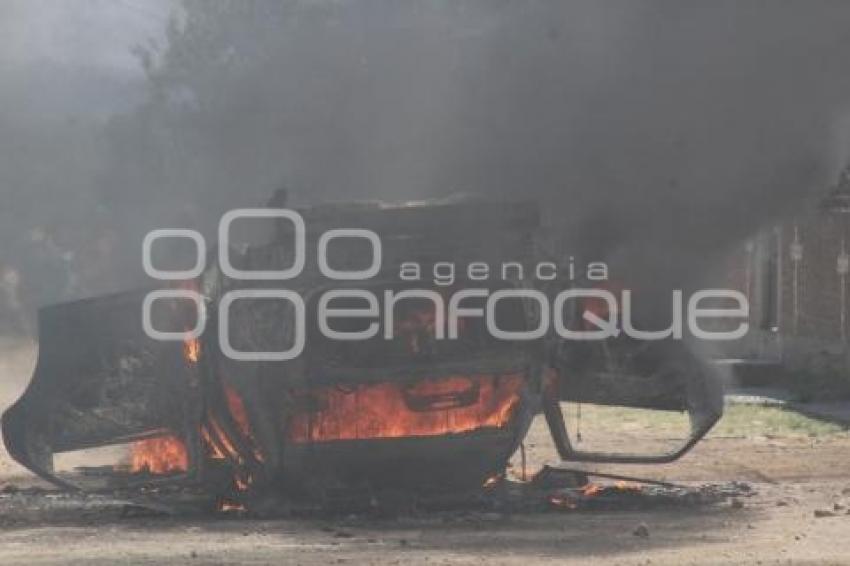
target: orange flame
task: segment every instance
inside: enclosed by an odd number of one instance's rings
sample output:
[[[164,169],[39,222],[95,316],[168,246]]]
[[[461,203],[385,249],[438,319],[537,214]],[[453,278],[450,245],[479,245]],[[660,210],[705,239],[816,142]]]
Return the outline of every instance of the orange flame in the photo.
[[[227,456],[236,461],[241,462],[242,460],[239,452],[229,437],[225,433],[218,421],[210,416],[209,422],[210,430],[207,438],[211,444],[219,453],[223,452]],[[213,441],[213,435],[219,441],[217,443]]]
[[[131,471],[135,473],[147,472],[151,474],[160,475],[184,472],[188,470],[188,453],[182,440],[172,435],[134,442],[131,449]],[[195,364],[199,361],[201,352],[200,340],[194,338],[183,342],[183,356],[188,363]]]
[[[180,473],[188,470],[188,454],[184,444],[177,436],[169,435],[135,442],[132,447],[131,466],[131,471],[135,473],[145,472],[158,475]]]
[[[212,460],[223,460],[227,457],[224,453],[212,440],[209,429],[205,426],[200,427],[201,438],[205,447],[207,447],[208,455]]]
[[[245,437],[252,438],[252,433],[243,399],[231,386],[224,384],[223,388],[229,411],[239,429]]]
[[[289,441],[297,442],[412,437],[462,433],[484,428],[501,428],[508,423],[519,401],[524,379],[520,373],[501,376],[482,375],[425,380],[408,389],[397,383],[381,383],[355,386],[350,389],[326,388],[311,392],[300,411],[291,418],[288,429]]]
[[[246,511],[245,507],[240,503],[225,499],[219,500],[218,510],[222,512],[227,512],[240,513]]]
[[[183,353],[186,360],[192,364],[197,364],[200,359],[201,349],[200,341],[196,338],[184,341]]]

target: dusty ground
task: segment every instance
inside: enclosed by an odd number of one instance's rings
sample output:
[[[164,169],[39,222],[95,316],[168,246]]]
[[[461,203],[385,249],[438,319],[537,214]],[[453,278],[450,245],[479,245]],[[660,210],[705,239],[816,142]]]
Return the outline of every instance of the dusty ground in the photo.
[[[328,521],[146,518],[58,513],[34,518],[15,506],[16,495],[0,495],[0,564],[82,563],[87,564],[215,564],[236,563],[259,564],[518,564],[557,563],[668,564],[777,563],[850,564],[850,484],[850,436],[846,431],[773,408],[733,407],[713,434],[678,463],[657,467],[608,467],[604,470],[685,482],[719,482],[737,480],[750,482],[757,492],[739,505],[636,511],[571,511],[530,515],[462,514],[377,521],[353,518]],[[589,447],[618,445],[632,450],[655,449],[681,433],[681,424],[671,417],[650,418],[637,414],[584,407],[582,416],[583,444]],[[0,388],[0,405],[18,395],[34,355],[31,347],[7,347],[0,359],[0,375],[9,376]],[[527,440],[527,468],[530,473],[553,456],[543,425],[538,421]],[[0,484],[21,486],[37,484],[0,453]],[[649,536],[637,536],[632,532],[643,522]],[[521,475],[520,463],[517,457],[510,473]],[[62,498],[47,495],[60,507]]]

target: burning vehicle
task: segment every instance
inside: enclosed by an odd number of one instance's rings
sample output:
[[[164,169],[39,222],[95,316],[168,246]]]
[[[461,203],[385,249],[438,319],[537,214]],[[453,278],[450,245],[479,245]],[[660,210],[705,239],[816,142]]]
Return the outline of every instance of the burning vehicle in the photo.
[[[338,489],[445,491],[479,489],[489,478],[502,475],[537,414],[543,413],[560,458],[565,461],[660,463],[675,460],[700,440],[722,414],[722,397],[718,386],[680,341],[639,343],[624,336],[597,343],[568,342],[549,332],[535,340],[515,341],[494,338],[480,318],[462,318],[454,340],[435,340],[441,320],[430,301],[414,295],[398,302],[384,325],[392,326],[391,340],[379,335],[355,342],[329,339],[308,315],[303,354],[292,360],[246,361],[223,355],[219,337],[226,324],[229,343],[239,351],[278,351],[292,344],[293,305],[261,298],[233,301],[225,318],[218,310],[219,298],[231,291],[281,286],[301,294],[308,313],[316,312],[319,298],[346,283],[326,280],[310,262],[290,281],[249,281],[227,277],[217,262],[187,284],[203,296],[209,318],[202,335],[182,342],[154,340],[143,330],[142,309],[147,289],[46,307],[39,313],[40,347],[36,370],[27,391],[2,417],[3,440],[12,457],[39,476],[64,488],[91,489],[120,486],[187,485],[245,502],[275,491],[291,497],[321,496]],[[540,218],[536,204],[459,201],[389,206],[375,203],[318,206],[302,210],[308,247],[328,230],[354,226],[376,232],[384,245],[379,274],[357,285],[380,294],[388,290],[403,294],[413,283],[399,279],[399,266],[406,261],[429,267],[448,259],[460,265],[520,258],[532,264],[544,257],[539,244]],[[571,445],[561,405],[562,400],[689,412],[691,436],[676,450],[656,455],[579,451]],[[292,231],[281,225],[268,242],[232,252],[232,264],[245,271],[280,269],[292,264]],[[127,455],[119,464],[60,472],[53,466],[56,454],[123,445]],[[160,299],[151,315],[154,327],[176,331],[197,326],[197,310],[190,300]],[[450,286],[431,281],[430,290],[443,297],[455,288],[533,288],[547,294],[565,281],[530,281],[518,278],[481,282],[458,276]],[[501,327],[519,331],[534,327],[541,314],[532,301],[502,301],[497,314]],[[353,239],[329,248],[329,262],[339,269],[361,269],[363,251]],[[361,320],[339,318],[337,331],[358,332]],[[573,319],[581,321],[578,304]]]

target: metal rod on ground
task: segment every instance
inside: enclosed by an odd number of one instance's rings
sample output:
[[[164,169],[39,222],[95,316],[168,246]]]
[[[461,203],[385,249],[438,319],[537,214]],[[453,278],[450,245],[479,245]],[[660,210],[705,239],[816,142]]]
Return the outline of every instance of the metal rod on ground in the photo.
[[[628,481],[650,485],[654,485],[671,488],[685,488],[686,486],[676,484],[662,481],[615,474],[588,471],[576,469],[556,467],[555,469],[559,471],[579,474],[583,474],[589,476],[597,477],[622,481]]]

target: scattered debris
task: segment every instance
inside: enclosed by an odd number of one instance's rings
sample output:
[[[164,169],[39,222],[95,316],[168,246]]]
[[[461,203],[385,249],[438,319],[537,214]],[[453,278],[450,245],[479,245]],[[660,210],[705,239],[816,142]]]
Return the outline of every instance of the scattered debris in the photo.
[[[632,534],[635,536],[642,538],[649,538],[650,534],[648,526],[642,522],[633,529]]]
[[[544,465],[532,478],[531,482],[534,486],[542,489],[551,488],[573,487],[578,488],[588,484],[588,474],[580,470],[570,470]]]
[[[71,517],[84,518],[87,522],[205,516],[212,512],[232,518],[327,518],[332,520],[363,517],[463,522],[494,523],[509,521],[512,515],[553,512],[640,511],[664,508],[690,508],[725,503],[736,508],[743,505],[742,500],[754,494],[749,485],[741,483],[665,486],[627,482],[575,485],[581,478],[561,473],[540,475],[529,482],[502,480],[497,488],[476,488],[453,492],[409,492],[410,502],[402,506],[397,505],[397,497],[385,497],[381,490],[374,490],[372,494],[353,503],[346,498],[329,498],[322,503],[290,501],[285,505],[270,506],[260,515],[254,510],[247,510],[240,502],[211,498],[208,493],[187,488],[162,487],[140,490],[115,490],[99,493],[17,489],[0,496],[0,515],[13,510],[18,516],[40,520],[47,515],[60,522]],[[348,533],[330,525],[326,530],[333,536],[347,539]],[[391,507],[389,515],[385,504]]]
[[[568,510],[577,509],[622,510],[648,509],[659,507],[695,506],[715,504],[732,498],[732,508],[740,508],[744,506],[740,498],[755,495],[750,486],[739,482],[732,482],[728,484],[708,484],[697,486],[683,486],[665,487],[654,485],[641,485],[633,483],[619,482],[612,485],[589,484],[581,489],[568,488],[549,492],[548,500],[551,507]]]

